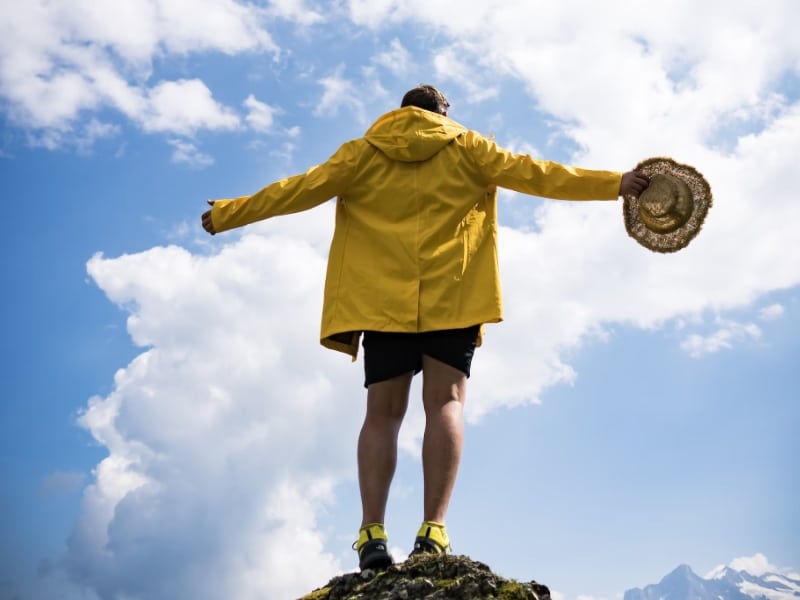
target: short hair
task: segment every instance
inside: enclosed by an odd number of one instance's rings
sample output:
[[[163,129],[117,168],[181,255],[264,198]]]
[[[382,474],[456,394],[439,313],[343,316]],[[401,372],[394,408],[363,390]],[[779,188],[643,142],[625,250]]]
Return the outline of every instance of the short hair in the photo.
[[[404,96],[401,103],[401,107],[413,106],[443,115],[445,116],[450,105],[444,94],[432,85],[425,84],[421,84],[416,87],[408,91]]]

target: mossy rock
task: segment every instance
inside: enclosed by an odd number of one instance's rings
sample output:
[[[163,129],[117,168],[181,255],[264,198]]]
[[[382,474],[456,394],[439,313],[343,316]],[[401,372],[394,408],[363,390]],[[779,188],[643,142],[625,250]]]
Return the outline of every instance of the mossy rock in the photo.
[[[536,582],[522,583],[497,576],[484,564],[459,555],[438,556],[432,555],[419,555],[381,571],[368,570],[360,573],[351,573],[335,577],[327,585],[312,592],[298,600],[499,600],[550,600],[550,593],[547,587]]]

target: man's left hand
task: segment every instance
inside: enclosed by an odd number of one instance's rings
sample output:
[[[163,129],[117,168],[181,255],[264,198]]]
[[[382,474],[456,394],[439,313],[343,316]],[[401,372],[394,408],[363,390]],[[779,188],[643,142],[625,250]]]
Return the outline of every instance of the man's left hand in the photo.
[[[648,176],[641,171],[631,171],[623,174],[621,181],[619,193],[620,196],[629,196],[638,197],[642,192],[646,190],[649,185],[650,180]]]

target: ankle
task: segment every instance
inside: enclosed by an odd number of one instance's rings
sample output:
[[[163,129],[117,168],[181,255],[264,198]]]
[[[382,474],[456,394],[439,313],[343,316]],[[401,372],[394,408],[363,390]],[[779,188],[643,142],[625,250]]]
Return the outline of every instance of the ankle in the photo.
[[[425,520],[421,525],[416,537],[421,537],[429,539],[435,542],[444,549],[449,547],[449,538],[447,534],[445,524],[441,522]]]

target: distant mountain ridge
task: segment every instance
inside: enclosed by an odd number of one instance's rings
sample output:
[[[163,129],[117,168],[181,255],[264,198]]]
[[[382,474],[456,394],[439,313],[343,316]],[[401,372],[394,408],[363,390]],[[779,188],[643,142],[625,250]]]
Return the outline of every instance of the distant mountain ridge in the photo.
[[[789,576],[776,573],[767,573],[757,576],[741,570],[736,570],[730,567],[718,567],[705,578],[699,576],[687,565],[681,565],[662,579],[658,584],[652,584],[642,588],[636,588],[625,591],[624,600],[800,600],[800,575]]]

